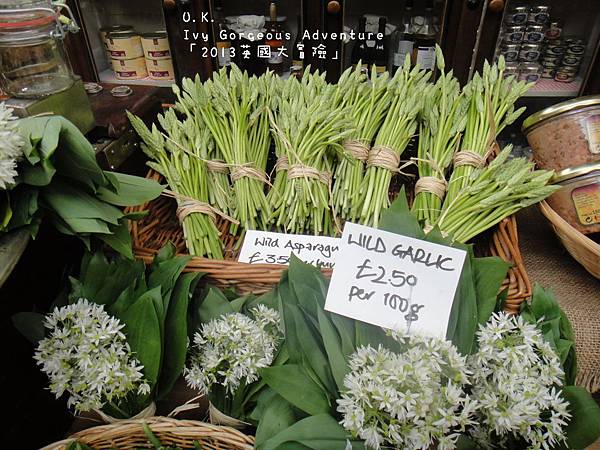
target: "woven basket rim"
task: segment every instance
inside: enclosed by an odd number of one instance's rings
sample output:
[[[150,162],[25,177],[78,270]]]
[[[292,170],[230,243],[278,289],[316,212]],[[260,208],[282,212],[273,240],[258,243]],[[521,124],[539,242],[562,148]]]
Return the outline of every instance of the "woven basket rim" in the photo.
[[[143,432],[143,424],[145,422],[162,443],[161,437],[167,436],[175,437],[178,442],[185,443],[191,447],[194,441],[208,439],[217,443],[215,449],[226,450],[252,450],[254,446],[254,438],[245,434],[240,431],[230,427],[217,425],[198,421],[183,419],[177,419],[161,416],[155,416],[144,419],[134,419],[120,421],[112,424],[100,425],[83,430],[72,435],[67,438],[44,447],[40,450],[64,450],[72,442],[76,440],[92,446],[102,448],[115,448],[114,443],[119,441],[119,448],[133,448],[140,445],[136,440],[136,436]],[[205,447],[201,447],[209,449],[214,447]]]

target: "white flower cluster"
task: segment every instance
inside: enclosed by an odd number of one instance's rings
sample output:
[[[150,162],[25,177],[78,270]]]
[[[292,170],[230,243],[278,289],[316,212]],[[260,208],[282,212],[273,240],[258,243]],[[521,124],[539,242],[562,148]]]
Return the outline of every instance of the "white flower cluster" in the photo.
[[[16,129],[16,125],[15,118],[12,114],[13,109],[6,107],[5,103],[0,103],[0,189],[5,189],[10,185],[14,184],[17,175],[16,168],[18,160],[22,157],[22,152],[23,140]]]
[[[478,401],[478,423],[473,432],[473,436],[483,447],[503,446],[510,438],[523,439],[534,449],[548,449],[565,439],[564,431],[570,416],[567,409],[568,403],[563,400],[557,388],[563,384],[564,375],[560,361],[555,352],[536,327],[526,322],[519,316],[498,313],[494,315],[488,323],[480,327],[477,335],[479,346],[478,352],[470,357],[469,364],[473,372],[473,384],[472,397]]]
[[[187,384],[207,395],[214,384],[219,384],[225,387],[228,393],[233,394],[242,383],[249,384],[258,380],[258,369],[270,366],[276,354],[277,348],[282,336],[279,312],[263,305],[259,305],[251,310],[254,319],[240,313],[228,314],[204,324],[201,330],[194,335],[194,350],[190,359],[190,364],[185,370],[185,376]]]
[[[49,336],[40,341],[34,357],[50,380],[50,389],[58,398],[65,392],[69,393],[68,406],[73,406],[77,412],[101,409],[105,403],[121,398],[134,391],[141,395],[149,393],[151,387],[143,380],[142,367],[133,357],[125,336],[120,330],[125,326],[118,320],[106,313],[103,306],[89,302],[87,299],[80,299],[77,303],[55,309],[45,320],[45,327],[49,329]]]
[[[356,437],[364,439],[367,446],[374,449],[386,447],[417,449],[428,449],[434,442],[440,450],[454,448],[460,433],[472,424],[472,418],[476,405],[465,392],[469,375],[465,360],[451,343],[442,340],[413,335],[409,336],[395,334],[396,338],[406,350],[401,353],[392,352],[382,347],[375,349],[369,346],[359,348],[350,358],[350,372],[344,380],[346,391],[338,401],[338,410],[343,416],[342,425]]]

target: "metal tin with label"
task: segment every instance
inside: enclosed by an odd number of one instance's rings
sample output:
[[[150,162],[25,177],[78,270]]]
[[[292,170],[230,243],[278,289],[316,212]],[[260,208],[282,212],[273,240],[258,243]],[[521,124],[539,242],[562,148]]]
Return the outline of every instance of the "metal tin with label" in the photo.
[[[556,81],[568,83],[573,82],[577,74],[577,69],[576,69],[569,67],[562,67],[558,69],[557,69],[554,80]]]
[[[584,43],[583,39],[577,38],[567,38],[566,40],[565,38],[565,43],[567,46],[574,45],[584,45]]]
[[[108,50],[107,39],[107,35],[110,33],[129,32],[133,32],[134,28],[128,25],[115,25],[111,26],[100,28],[99,32],[104,45]]]
[[[529,11],[527,7],[523,6],[519,6],[514,8],[506,14],[506,22],[510,24],[519,25],[527,23],[528,15]]]
[[[563,66],[574,67],[579,67],[581,63],[582,60],[582,56],[568,54],[568,52],[564,57],[562,61]]]
[[[172,61],[169,57],[168,59],[162,59],[158,60],[154,59],[146,59],[146,65],[149,76],[151,79],[164,80],[174,80],[174,70]]]
[[[170,49],[167,34],[165,31],[158,31],[154,32],[141,34],[141,41],[145,57],[151,59],[166,59],[171,57]]]
[[[133,59],[143,57],[144,54],[139,34],[133,31],[127,32],[115,32],[107,34],[107,41],[108,53],[112,59]]]
[[[522,42],[526,31],[526,27],[521,25],[514,25],[505,27],[504,40],[507,43],[518,43]]]
[[[544,27],[540,25],[529,25],[526,29],[524,36],[524,40],[529,43],[539,43],[543,41],[545,35],[544,31]]]
[[[558,22],[551,22],[545,34],[546,34],[546,38],[550,40],[554,40],[560,38],[560,37],[562,33],[562,27],[560,23]]]
[[[552,79],[554,78],[556,73],[556,69],[551,67],[545,67],[542,69],[541,78],[547,78]]]
[[[564,46],[552,43],[548,43],[545,50],[545,54],[549,56],[562,56],[565,52],[565,48]]]
[[[504,78],[506,78],[511,75],[517,77],[519,72],[519,67],[518,63],[514,62],[508,62],[510,63],[506,63],[505,69],[503,74]]]
[[[524,62],[535,62],[539,60],[541,53],[541,45],[537,44],[523,44],[520,49],[519,56],[520,60]]]
[[[567,53],[574,55],[583,55],[585,52],[585,47],[584,45],[576,44],[569,44],[567,48]]]
[[[144,78],[148,75],[146,68],[146,60],[142,57],[131,59],[113,59],[111,62],[117,79],[139,79]]]
[[[524,63],[519,66],[519,80],[522,81],[533,82],[537,82],[540,78],[542,73],[542,69],[539,64],[531,63]]]
[[[548,24],[550,20],[550,6],[539,5],[541,6],[535,6],[530,8],[528,16],[528,22],[543,25]]]
[[[561,58],[557,57],[548,56],[544,56],[541,61],[541,64],[546,68],[555,68],[559,66],[561,62]]]
[[[500,49],[500,54],[504,56],[506,62],[514,62],[518,60],[521,46],[518,44],[503,44]]]

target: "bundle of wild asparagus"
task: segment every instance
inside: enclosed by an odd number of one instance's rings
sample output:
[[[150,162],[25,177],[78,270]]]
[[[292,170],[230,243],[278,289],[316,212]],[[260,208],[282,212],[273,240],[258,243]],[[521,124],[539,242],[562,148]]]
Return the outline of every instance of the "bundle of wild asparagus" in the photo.
[[[429,87],[428,80],[431,74],[417,66],[411,69],[410,58],[407,54],[404,66],[399,69],[391,80],[388,86],[392,99],[386,117],[377,133],[374,145],[369,152],[366,172],[360,186],[358,199],[353,205],[352,218],[366,225],[377,227],[381,212],[389,207],[389,190],[392,176],[400,170],[400,158],[406,147],[415,134],[418,126],[417,119],[424,103],[424,94]]]
[[[337,166],[334,177],[333,204],[336,212],[341,219],[352,219],[352,206],[357,202],[369,154],[373,140],[388,112],[392,98],[391,91],[388,87],[389,79],[387,72],[382,75],[377,73],[374,66],[368,81],[362,71],[362,67],[359,63],[354,69],[349,68],[342,74],[337,84],[336,95],[333,106],[340,108],[347,108],[353,123],[353,131],[343,142],[343,153]]]
[[[312,74],[306,73],[299,84],[290,83],[289,97],[278,105],[278,113],[271,116],[271,126],[281,149],[281,156],[287,157],[286,181],[274,211],[273,222],[277,228],[292,233],[333,234],[335,226],[330,205],[331,195],[331,179],[334,157],[333,152],[341,150],[341,141],[352,132],[351,124],[346,108],[331,108],[332,102],[336,92],[335,86],[327,84],[323,74]]]

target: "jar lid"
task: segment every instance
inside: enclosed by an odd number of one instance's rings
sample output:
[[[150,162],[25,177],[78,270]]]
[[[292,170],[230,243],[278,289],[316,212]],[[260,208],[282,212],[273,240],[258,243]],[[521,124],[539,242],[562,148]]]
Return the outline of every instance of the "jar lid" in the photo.
[[[139,34],[141,37],[147,39],[158,39],[167,38],[167,32],[165,31],[160,30],[158,31],[148,32]]]
[[[559,103],[533,114],[523,121],[522,131],[525,132],[530,128],[548,119],[558,116],[558,115],[587,107],[600,105],[600,95],[595,95],[591,96],[586,96]]]
[[[600,162],[596,163],[590,163],[582,165],[561,170],[555,173],[551,180],[552,183],[558,183],[570,180],[571,179],[589,174],[596,171],[600,171]]]

